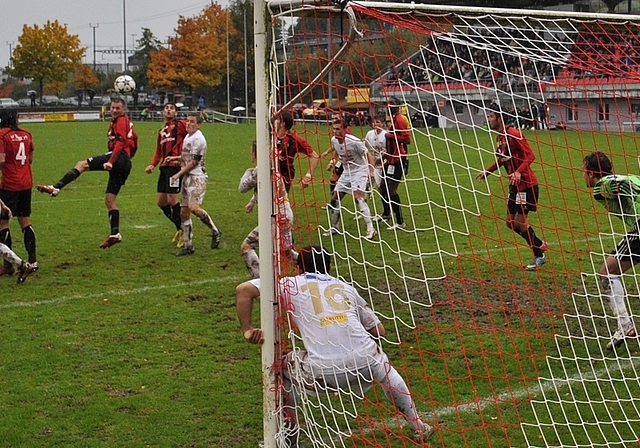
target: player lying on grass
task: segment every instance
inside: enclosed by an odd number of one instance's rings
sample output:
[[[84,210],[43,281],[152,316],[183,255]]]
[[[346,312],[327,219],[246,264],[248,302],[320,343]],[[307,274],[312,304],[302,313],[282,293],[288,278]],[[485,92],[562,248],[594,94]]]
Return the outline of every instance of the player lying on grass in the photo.
[[[337,390],[350,391],[356,396],[361,396],[375,384],[379,384],[397,411],[406,421],[416,439],[420,441],[429,439],[434,429],[420,419],[410,392],[403,378],[390,363],[377,341],[385,334],[384,326],[359,293],[350,285],[330,275],[330,256],[321,246],[306,246],[299,252],[298,263],[299,276],[281,278],[279,290],[292,328],[298,328],[305,350],[290,351],[283,359],[285,365],[283,383],[287,406],[283,408],[285,422],[284,435],[289,447],[298,447],[298,421],[296,405],[302,392],[312,396],[330,393]],[[262,329],[252,327],[252,301],[260,296],[260,280],[256,279],[240,284],[236,289],[236,303],[238,317],[243,335],[248,342],[259,344],[264,341]],[[302,377],[293,375],[293,371],[300,372]]]

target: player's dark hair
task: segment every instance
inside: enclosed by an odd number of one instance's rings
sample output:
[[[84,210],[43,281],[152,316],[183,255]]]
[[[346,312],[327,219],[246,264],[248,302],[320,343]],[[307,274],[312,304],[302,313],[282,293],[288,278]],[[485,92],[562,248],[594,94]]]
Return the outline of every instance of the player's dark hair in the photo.
[[[611,161],[604,153],[597,151],[587,155],[584,159],[584,165],[586,170],[594,174],[594,176],[600,178],[604,176],[612,174],[613,170]]]
[[[257,142],[255,139],[252,143],[251,150],[251,156],[255,158],[257,158]]]
[[[170,105],[175,106],[173,107],[177,109],[177,106],[175,102],[174,102],[168,101],[170,102],[166,102],[163,106],[163,108],[167,106],[168,105]]]
[[[2,109],[0,112],[0,128],[5,128],[9,127],[13,128],[17,128],[18,111],[15,109]]]
[[[312,273],[329,274],[330,270],[331,258],[328,252],[318,245],[311,245],[303,248],[299,253],[297,261],[297,265],[301,272]]]
[[[294,120],[292,115],[290,111],[286,111],[282,113],[281,119],[286,129],[289,130],[293,127],[294,123]]]
[[[347,125],[345,120],[343,119],[336,119],[334,120],[333,120],[332,124],[335,125],[337,124],[342,126],[345,130],[347,127]]]
[[[499,118],[504,122],[504,119],[503,112],[499,104],[497,103],[492,103],[489,107],[489,111],[495,113],[495,115]]]
[[[200,113],[192,112],[187,114],[188,117],[195,117],[198,124],[202,124],[203,122],[203,118],[201,114]]]

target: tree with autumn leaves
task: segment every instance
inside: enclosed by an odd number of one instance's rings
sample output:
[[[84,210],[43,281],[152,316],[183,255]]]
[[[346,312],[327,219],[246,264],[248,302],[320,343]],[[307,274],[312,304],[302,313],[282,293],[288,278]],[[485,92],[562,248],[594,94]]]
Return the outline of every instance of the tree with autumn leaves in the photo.
[[[66,25],[62,25],[57,21],[49,21],[42,27],[37,25],[29,26],[25,24],[19,37],[12,56],[12,68],[8,69],[12,76],[19,78],[31,78],[39,87],[40,96],[42,95],[45,83],[55,85],[65,85],[68,80],[69,74],[76,72],[87,47],[81,47],[79,36],[69,34]]]
[[[176,35],[168,40],[169,48],[161,48],[156,52],[151,54],[151,60],[147,74],[149,83],[155,86],[170,89],[179,89],[192,92],[196,89],[204,89],[216,87],[221,84],[227,73],[227,32],[231,37],[238,34],[229,15],[229,11],[214,3],[204,9],[200,15],[188,18],[180,16],[176,30]],[[230,48],[230,59],[235,61],[238,57],[243,59],[242,48]]]

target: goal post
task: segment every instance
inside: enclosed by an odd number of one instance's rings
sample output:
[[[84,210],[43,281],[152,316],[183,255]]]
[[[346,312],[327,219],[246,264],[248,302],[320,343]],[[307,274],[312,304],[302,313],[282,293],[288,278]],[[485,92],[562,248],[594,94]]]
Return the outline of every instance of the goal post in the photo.
[[[305,348],[277,288],[280,279],[297,272],[283,250],[282,234],[287,221],[275,205],[276,185],[281,177],[274,118],[287,111],[296,119],[293,131],[321,155],[330,147],[333,120],[340,117],[354,136],[364,140],[376,119],[389,124],[398,112],[409,125],[408,170],[399,180],[396,190],[377,188],[373,179],[365,207],[348,194],[339,202],[340,214],[330,205],[333,170],[328,170],[329,158],[322,158],[307,189],[299,183],[309,168],[309,158],[301,154],[292,162],[296,172],[288,198],[294,213],[293,236],[296,248],[319,243],[331,254],[333,275],[356,288],[387,330],[378,343],[407,385],[421,418],[436,429],[429,442],[415,440],[403,417],[376,384],[369,392],[324,389],[317,396],[302,394],[296,406],[300,447],[509,446],[547,447],[634,446],[640,441],[640,344],[632,337],[613,350],[606,348],[618,328],[621,307],[612,308],[599,271],[604,261],[629,229],[597,203],[585,182],[583,159],[596,150],[610,157],[616,174],[640,174],[640,16],[372,2],[255,1],[255,11],[261,289],[261,323],[266,336],[263,355],[265,448],[287,446],[281,410],[289,406],[282,393],[283,353]],[[490,127],[489,116],[498,109],[504,123],[515,130],[507,146],[528,142],[535,157],[531,167],[539,183],[537,209],[526,216],[532,230],[516,233],[507,218],[510,181],[503,167],[482,180],[484,169],[512,154],[496,154],[498,132]],[[640,312],[640,283],[634,267],[619,276],[625,292],[624,304],[633,323]],[[369,217],[385,217],[372,222],[376,235],[367,240]],[[544,252],[530,242],[536,238],[549,246]],[[531,270],[522,268],[543,257]],[[288,374],[302,375],[298,368]]]

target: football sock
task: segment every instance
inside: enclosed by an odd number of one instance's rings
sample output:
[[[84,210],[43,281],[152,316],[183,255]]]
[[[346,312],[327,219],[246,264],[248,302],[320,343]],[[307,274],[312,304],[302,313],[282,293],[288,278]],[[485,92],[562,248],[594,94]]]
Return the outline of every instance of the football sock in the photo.
[[[203,223],[213,231],[211,232],[218,232],[218,229],[209,214],[204,210],[202,210],[201,214],[198,216],[202,223]]]
[[[192,247],[192,221],[193,220],[189,219],[182,223],[181,227],[183,231],[183,239],[185,243],[185,247]]]
[[[625,334],[633,325],[625,303],[625,291],[619,276],[613,275],[609,275],[603,279],[604,291],[609,300],[611,308],[618,321],[618,329]]]
[[[10,231],[9,227],[4,229],[0,230],[0,243],[1,243],[7,246],[7,248],[11,249],[12,243]],[[4,265],[5,269],[9,270],[13,267],[11,263],[5,260]]]
[[[382,216],[387,217],[389,216],[391,212],[390,208],[391,208],[389,201],[389,198],[388,193],[385,188],[385,190],[380,191],[381,195],[381,198],[383,207]]]
[[[404,222],[402,212],[400,205],[400,198],[398,194],[395,194],[390,197],[391,201],[391,206],[393,210],[396,217],[396,223],[399,224],[403,224]]]
[[[358,206],[363,216],[364,220],[367,225],[367,228],[372,228],[373,226],[371,218],[371,214],[370,209],[365,199],[366,198],[362,198],[357,200],[358,204]]]
[[[179,203],[174,205],[166,205],[161,208],[164,214],[175,226],[176,230],[180,230],[181,223],[180,216],[180,207]]]
[[[67,172],[54,186],[56,188],[61,189],[68,184],[74,181],[79,177],[81,173],[80,173],[77,169],[73,168]]]
[[[532,226],[528,226],[526,230],[518,233],[527,242],[529,246],[532,250],[535,257],[542,257],[543,253],[540,249],[540,247],[543,243],[536,235],[534,230]]]
[[[180,215],[181,207],[180,203],[176,203],[176,204],[172,206],[172,216],[171,220],[172,220],[176,228],[176,230],[180,230],[181,226],[181,219]]]
[[[25,248],[28,254],[28,259],[29,263],[33,263],[37,261],[36,252],[36,239],[35,232],[32,227],[33,226],[29,225],[22,229],[24,241]]]
[[[256,253],[254,249],[250,249],[249,251],[243,253],[242,255],[244,259],[247,268],[252,278],[252,279],[256,279],[260,277],[259,266],[259,258]]]
[[[113,210],[109,210],[108,214],[110,227],[111,231],[110,235],[115,235],[119,233],[119,211],[120,210],[117,209]]]
[[[5,264],[9,262],[9,265],[15,264],[19,266],[22,262],[22,260],[8,247],[2,243],[0,243],[0,256],[5,260]]]

